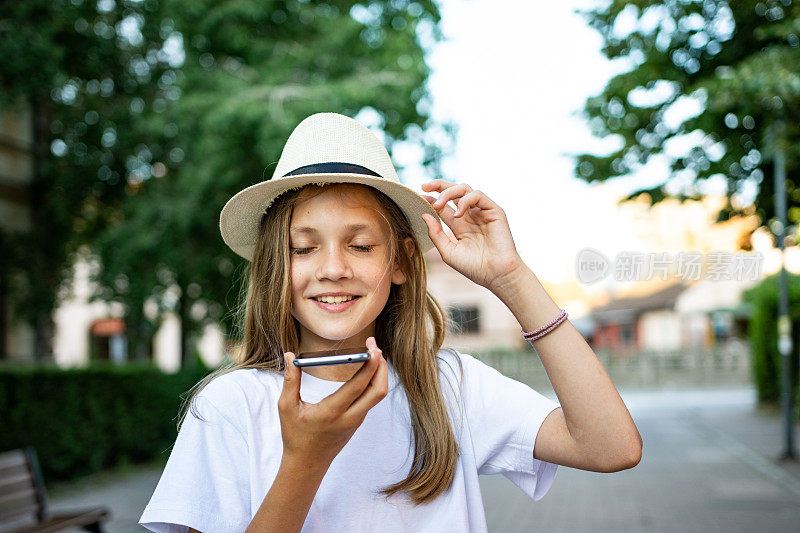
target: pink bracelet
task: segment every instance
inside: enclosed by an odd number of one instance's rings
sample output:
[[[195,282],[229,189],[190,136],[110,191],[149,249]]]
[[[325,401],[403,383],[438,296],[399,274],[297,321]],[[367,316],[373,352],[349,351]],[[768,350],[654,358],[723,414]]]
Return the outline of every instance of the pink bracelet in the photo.
[[[551,332],[563,322],[567,319],[568,313],[562,309],[558,317],[546,325],[536,330],[529,332],[522,331],[522,335],[526,340],[531,342],[537,340]]]

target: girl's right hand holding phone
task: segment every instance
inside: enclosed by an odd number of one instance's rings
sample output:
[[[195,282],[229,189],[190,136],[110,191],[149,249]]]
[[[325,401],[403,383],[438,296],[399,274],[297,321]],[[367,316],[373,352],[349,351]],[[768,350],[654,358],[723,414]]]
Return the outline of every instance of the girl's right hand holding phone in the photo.
[[[314,497],[329,466],[363,421],[368,411],[388,394],[388,367],[372,336],[366,342],[370,357],[353,376],[334,393],[315,404],[302,401],[300,395],[301,369],[293,364],[294,354],[285,353],[286,367],[283,388],[278,403],[278,407],[283,444],[283,457],[276,477],[245,533],[281,532],[300,532]]]
[[[278,408],[281,426],[284,459],[289,458],[307,465],[315,464],[326,469],[360,426],[369,410],[383,399],[388,394],[388,366],[374,338],[370,337],[366,343],[370,357],[352,377],[334,393],[315,404],[302,401],[300,395],[301,369],[293,364],[294,355],[290,352],[285,353],[286,367],[282,392],[278,402]]]

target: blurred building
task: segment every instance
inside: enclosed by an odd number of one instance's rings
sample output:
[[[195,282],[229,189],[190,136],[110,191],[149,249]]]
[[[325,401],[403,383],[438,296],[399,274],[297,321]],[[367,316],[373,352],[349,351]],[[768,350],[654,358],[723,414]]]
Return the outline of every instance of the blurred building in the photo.
[[[54,342],[54,356],[56,363],[63,367],[82,366],[90,361],[105,360],[120,363],[134,359],[128,348],[123,306],[115,302],[89,301],[94,289],[90,281],[91,270],[97,266],[87,257],[80,257],[75,265],[71,292],[59,294],[59,304],[54,315],[56,330]],[[173,312],[165,312],[158,321],[159,325],[153,337],[152,349],[146,351],[158,367],[167,372],[179,371],[181,360],[181,334],[179,317]],[[218,325],[207,326],[195,345],[200,356],[208,366],[217,366],[223,361],[225,349],[223,335]],[[158,314],[145,306],[145,313],[155,322]]]
[[[522,349],[524,341],[520,334],[520,326],[512,313],[491,291],[473,282],[445,263],[435,246],[424,255],[428,266],[427,275],[428,289],[446,311],[449,319],[449,325],[444,344],[471,353],[477,350],[493,348]]]
[[[601,306],[593,308],[589,315],[594,322],[591,344],[595,350],[609,350],[621,355],[635,351],[667,352],[690,348],[709,349],[726,342],[745,342],[751,311],[742,301],[742,292],[756,284],[759,280],[713,280],[705,279],[689,282],[681,280],[649,294],[616,298]]]
[[[629,283],[613,283],[605,286],[609,293],[607,301],[593,307],[587,317],[594,322],[591,343],[595,350],[609,350],[622,355],[636,351],[669,352],[691,347],[709,349],[723,342],[741,340],[746,337],[750,311],[741,302],[742,292],[776,270],[780,257],[763,228],[758,228],[758,219],[750,207],[748,216],[737,216],[721,223],[716,222],[716,214],[727,202],[727,196],[709,193],[698,201],[688,200],[682,203],[671,198],[651,207],[645,195],[619,206],[619,213],[628,223],[641,249],[626,251],[663,254],[670,258],[665,279],[658,276]],[[707,279],[684,280],[676,273],[677,254],[700,254],[707,273],[710,263],[741,250],[762,254],[764,260],[756,276],[747,275],[742,281],[723,279]],[[787,250],[787,269],[799,264],[791,256],[793,251]]]
[[[744,291],[756,285],[760,280],[700,280],[687,289],[676,302],[675,309],[682,320],[682,346],[699,346],[707,348],[719,343],[734,339],[746,339],[752,310],[743,300]]]
[[[34,174],[33,145],[33,118],[29,109],[23,108],[16,111],[0,108],[0,229],[4,233],[29,231],[31,226],[31,195],[30,188]],[[31,353],[34,342],[34,331],[30,326],[15,319],[9,306],[8,297],[8,288],[13,281],[3,270],[0,274],[0,360],[5,356],[20,356]]]
[[[616,298],[603,305],[592,309],[590,315],[594,322],[594,329],[591,339],[592,347],[597,350],[611,350],[619,353],[643,349],[660,349],[667,350],[679,348],[681,344],[680,319],[675,309],[676,300],[686,289],[688,285],[683,282],[677,282],[648,295]]]
[[[527,342],[521,337],[521,327],[516,318],[501,300],[489,290],[471,281],[444,262],[436,248],[432,248],[425,255],[428,268],[427,278],[429,291],[447,311],[450,324],[445,340],[445,346],[453,346],[468,353],[480,350],[527,350]],[[591,318],[585,315],[596,298],[586,294],[577,279],[559,284],[552,284],[540,278],[541,283],[550,296],[569,313],[570,322],[587,340],[593,332],[593,323]]]

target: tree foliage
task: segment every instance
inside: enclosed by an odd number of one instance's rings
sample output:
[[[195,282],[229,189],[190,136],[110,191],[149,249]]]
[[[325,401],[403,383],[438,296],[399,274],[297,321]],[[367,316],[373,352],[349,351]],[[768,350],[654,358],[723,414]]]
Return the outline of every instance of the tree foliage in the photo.
[[[699,199],[699,184],[715,175],[726,179],[728,203],[717,215],[717,221],[754,212],[765,225],[775,217],[773,191],[774,154],[779,142],[785,152],[788,177],[787,182],[789,225],[800,222],[800,15],[800,3],[789,0],[750,1],[680,0],[624,2],[615,0],[581,13],[602,36],[604,56],[629,67],[611,79],[599,95],[587,99],[584,109],[595,136],[616,138],[622,146],[606,155],[581,154],[576,157],[576,175],[590,183],[633,173],[655,156],[667,158],[671,171],[665,182],[653,188],[639,189],[621,200],[625,202],[646,192],[651,205],[668,198]],[[670,152],[669,145],[679,140],[690,141],[691,149],[678,155]],[[692,100],[699,111],[685,118],[675,112]],[[744,201],[748,187],[756,191],[754,206]]]
[[[80,245],[94,241],[124,200],[129,166],[149,151],[163,148],[162,133],[140,118],[145,108],[165,106],[172,94],[167,81],[174,72],[163,52],[164,38],[161,8],[156,0],[133,1],[30,0],[0,4],[0,109],[32,111],[34,119],[32,152],[35,172],[30,186],[31,230],[23,232],[0,231],[0,255],[3,259],[3,275],[13,316],[37,326],[36,356],[50,353],[51,319],[58,287],[70,279],[72,256]]]
[[[34,154],[36,170],[31,188],[32,230],[24,233],[0,232],[3,287],[9,287],[13,316],[38,326],[40,339],[53,334],[44,327],[52,315],[57,292],[71,277],[70,265],[83,245],[89,245],[97,266],[93,278],[99,285],[95,298],[124,304],[130,345],[135,354],[145,354],[163,310],[178,310],[186,334],[209,321],[220,321],[230,333],[238,297],[238,282],[245,263],[223,245],[218,228],[219,212],[227,199],[243,187],[267,179],[292,128],[310,113],[334,110],[351,116],[371,108],[391,152],[396,141],[414,141],[423,151],[425,164],[436,174],[442,148],[425,133],[435,127],[452,136],[452,126],[429,121],[424,46],[440,39],[438,9],[432,1],[386,0],[360,4],[338,1],[281,0],[199,1],[155,0],[32,0],[0,4],[0,108],[32,108],[36,120]],[[155,314],[144,313],[145,301],[155,305]],[[36,353],[47,353],[47,346],[39,345]]]
[[[113,299],[125,302],[134,343],[145,342],[155,326],[140,311],[149,296],[160,311],[177,310],[186,338],[208,322],[222,323],[224,331],[232,334],[240,285],[246,262],[224,246],[219,230],[219,212],[227,200],[242,188],[269,178],[289,133],[303,119],[314,112],[333,111],[353,116],[368,108],[378,117],[390,151],[395,141],[412,140],[424,149],[426,163],[435,167],[440,157],[440,147],[424,138],[424,129],[432,125],[426,114],[428,69],[420,36],[438,39],[439,12],[433,2],[375,1],[365,5],[337,1],[264,0],[164,2],[168,39],[177,44],[174,52],[181,57],[171,87],[179,96],[162,110],[153,108],[147,122],[154,131],[173,133],[168,145],[147,145],[152,153],[127,174],[131,184],[119,217],[112,222],[94,246],[103,268],[96,278]],[[190,345],[184,343],[184,360],[188,360]]]

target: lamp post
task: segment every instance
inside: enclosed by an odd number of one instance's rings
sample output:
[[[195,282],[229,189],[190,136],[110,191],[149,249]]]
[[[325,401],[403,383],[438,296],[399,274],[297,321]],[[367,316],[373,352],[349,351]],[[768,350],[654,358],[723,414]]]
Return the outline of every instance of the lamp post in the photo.
[[[785,157],[783,145],[783,134],[784,125],[782,121],[777,124],[777,135],[775,141],[775,194],[774,198],[775,206],[775,212],[779,222],[778,241],[778,245],[781,252],[781,267],[779,275],[778,308],[778,350],[781,356],[782,368],[782,383],[781,392],[784,415],[784,441],[785,447],[782,459],[795,459],[792,415],[791,374],[791,362],[790,358],[792,350],[791,323],[789,315],[789,305],[787,275],[785,267],[785,242],[787,226],[786,213],[786,195],[785,184],[786,178]]]

